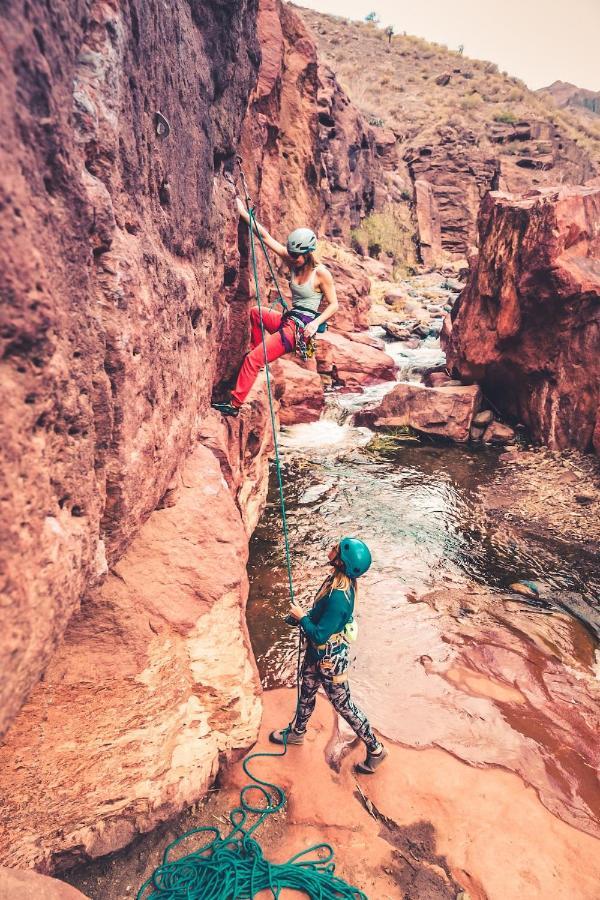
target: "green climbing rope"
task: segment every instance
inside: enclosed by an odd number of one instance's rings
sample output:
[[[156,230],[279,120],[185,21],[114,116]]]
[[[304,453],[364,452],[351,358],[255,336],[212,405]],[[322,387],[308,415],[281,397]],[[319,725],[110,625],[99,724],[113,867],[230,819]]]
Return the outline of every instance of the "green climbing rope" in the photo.
[[[284,745],[282,751],[253,753],[243,763],[243,770],[253,783],[245,785],[240,792],[240,804],[229,813],[230,831],[223,838],[217,828],[205,826],[190,830],[168,845],[163,855],[163,861],[138,891],[137,900],[252,900],[260,890],[270,889],[275,900],[284,888],[303,892],[314,900],[368,900],[366,893],[335,876],[334,849],[326,842],[316,844],[296,854],[283,864],[275,864],[266,859],[258,842],[252,835],[269,816],[282,810],[286,802],[285,792],[280,786],[264,781],[250,771],[249,764],[255,758],[284,756],[287,751],[287,734],[293,723],[293,719],[284,733]],[[259,239],[282,302],[285,305],[261,235],[258,229],[244,176],[240,166],[249,218],[250,250],[262,338],[281,513],[290,598],[295,601],[283,481],[269,366],[267,359],[256,253],[255,233]],[[200,846],[178,858],[170,858],[177,847],[201,835],[209,839]],[[300,680],[301,636],[299,632],[297,679],[297,691],[299,696]],[[253,791],[257,796],[258,806],[249,799]],[[252,825],[247,821],[252,815],[257,819]]]
[[[243,762],[244,773],[255,783],[244,786],[240,793],[240,804],[230,812],[231,831],[223,838],[217,828],[205,826],[190,831],[173,841],[164,851],[163,862],[139,890],[136,900],[252,900],[260,890],[270,890],[276,899],[284,888],[299,890],[315,900],[368,900],[367,895],[335,875],[334,852],[330,844],[324,842],[313,845],[279,865],[266,859],[257,840],[252,836],[268,816],[278,812],[284,807],[286,800],[283,788],[260,779],[249,770],[250,761],[258,757],[283,756],[288,748],[284,745],[282,752],[255,753]],[[171,855],[183,843],[201,835],[208,839],[198,847],[177,859],[171,859]],[[258,796],[254,803],[248,797],[253,790]],[[247,828],[248,818],[256,815],[256,821]]]

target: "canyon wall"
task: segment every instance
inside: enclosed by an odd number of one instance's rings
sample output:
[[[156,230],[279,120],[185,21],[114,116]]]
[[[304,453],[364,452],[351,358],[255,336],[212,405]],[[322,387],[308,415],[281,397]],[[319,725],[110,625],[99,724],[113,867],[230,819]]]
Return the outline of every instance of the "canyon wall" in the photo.
[[[3,110],[0,245],[2,379],[6,400],[2,421],[1,564],[5,626],[0,637],[0,862],[51,872],[115,850],[198,799],[215,776],[221,757],[243,751],[256,737],[260,716],[260,687],[245,624],[247,545],[266,496],[271,441],[264,383],[259,382],[238,420],[223,420],[209,409],[211,397],[235,372],[248,341],[248,307],[253,301],[246,232],[238,225],[231,174],[240,150],[263,218],[281,238],[296,224],[311,224],[320,235],[345,237],[371,205],[379,165],[374,140],[329,73],[319,72],[314,46],[300,20],[285,6],[265,0],[258,19],[255,2],[117,4],[111,0],[49,4],[15,2],[2,8],[3,44],[0,101]],[[353,297],[344,317],[351,327],[364,327],[365,298]]]
[[[3,163],[1,181],[2,381],[7,401],[2,419],[3,476],[6,480],[2,496],[4,594],[11,611],[11,628],[2,630],[0,668],[11,673],[1,687],[2,729],[7,726],[44,669],[84,589],[105,573],[159,502],[190,443],[196,418],[208,409],[213,382],[219,374],[220,352],[233,315],[231,300],[240,295],[237,243],[230,188],[222,176],[222,160],[234,153],[258,58],[253,3],[166,3],[153,10],[134,2],[125,7],[99,0],[93,4],[4,4],[1,104],[6,116],[0,138]],[[155,112],[159,110],[171,121],[171,136],[162,140],[156,133]],[[177,48],[177,66],[169,62],[168,48]]]
[[[533,439],[557,448],[600,449],[600,190],[596,187],[569,187],[536,191],[521,198],[496,192],[489,194],[482,205],[479,221],[480,249],[467,285],[452,314],[454,319],[445,347],[449,364],[465,381],[480,382],[488,398],[510,420],[526,425]]]
[[[560,134],[555,126],[546,121],[521,121],[514,124],[489,122],[484,137],[469,129],[448,126],[438,128],[437,140],[409,148],[403,155],[414,184],[415,211],[418,225],[422,261],[428,265],[439,265],[447,253],[451,257],[466,258],[478,245],[477,219],[481,201],[489,190],[499,190],[511,193],[521,193],[550,186],[584,184],[597,174],[597,169],[587,153],[572,140]]]

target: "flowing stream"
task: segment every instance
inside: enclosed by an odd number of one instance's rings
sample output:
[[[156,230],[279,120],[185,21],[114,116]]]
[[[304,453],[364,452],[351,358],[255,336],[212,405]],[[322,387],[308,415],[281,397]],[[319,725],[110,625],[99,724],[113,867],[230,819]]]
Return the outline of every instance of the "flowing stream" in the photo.
[[[486,521],[476,489],[491,479],[501,451],[489,448],[409,442],[391,447],[364,428],[351,425],[352,412],[384,395],[394,384],[369,387],[363,394],[329,393],[324,417],[314,424],[290,426],[282,431],[281,442],[285,466],[284,477],[295,588],[299,601],[308,605],[326,572],[326,551],[345,534],[362,536],[373,550],[374,566],[361,582],[357,613],[360,631],[356,663],[353,669],[353,689],[360,702],[367,701],[375,725],[390,737],[403,737],[392,724],[404,715],[393,687],[403,670],[403,660],[419,658],[441,639],[430,616],[423,615],[414,600],[437,588],[464,588],[467,607],[469,586],[483,584],[501,593],[511,582],[532,578],[543,585],[545,595],[567,591],[588,609],[600,594],[599,571],[584,571],[579,560],[546,542],[535,549],[511,541]],[[278,497],[273,479],[268,504],[252,540],[249,569],[251,585],[247,616],[254,649],[264,688],[294,684],[297,650],[297,631],[283,622],[289,599]],[[408,355],[402,344],[389,343],[386,350],[404,363],[398,378],[418,381],[422,370],[443,360],[437,339],[429,338]]]

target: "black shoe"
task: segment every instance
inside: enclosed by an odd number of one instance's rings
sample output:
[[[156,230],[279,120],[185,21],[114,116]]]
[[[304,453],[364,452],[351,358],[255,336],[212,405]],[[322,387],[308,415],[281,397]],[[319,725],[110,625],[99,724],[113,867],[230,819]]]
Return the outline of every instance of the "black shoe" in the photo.
[[[214,409],[218,411],[223,415],[227,416],[236,417],[239,415],[239,408],[235,406],[229,402],[216,402],[211,404]]]
[[[285,744],[290,745],[301,745],[304,741],[304,733],[300,734],[289,728],[271,732],[269,736],[270,743],[281,745]]]
[[[376,770],[383,762],[387,756],[387,751],[383,745],[382,745],[380,753],[375,754],[369,751],[367,752],[367,756],[364,762],[355,765],[355,771],[361,774],[374,774]]]

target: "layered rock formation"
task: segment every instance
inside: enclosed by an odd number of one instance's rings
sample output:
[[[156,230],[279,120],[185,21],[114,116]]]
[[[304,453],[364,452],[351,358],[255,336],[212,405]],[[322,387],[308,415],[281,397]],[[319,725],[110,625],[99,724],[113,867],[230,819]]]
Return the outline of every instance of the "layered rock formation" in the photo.
[[[480,251],[466,289],[461,296],[450,335],[444,338],[448,362],[464,380],[479,382],[496,407],[513,420],[526,424],[533,438],[555,448],[576,447],[590,450],[597,427],[600,390],[600,189],[596,188],[566,188],[534,192],[523,199],[492,192],[483,204],[479,222]]]
[[[330,70],[319,64],[314,40],[300,17],[288,6],[277,0],[261,0],[257,25],[261,44],[262,58],[257,87],[244,124],[241,147],[254,200],[258,201],[258,214],[268,227],[281,230],[281,239],[294,227],[309,225],[321,235],[349,240],[350,231],[373,206],[378,171],[378,148],[374,132],[350,102]]]
[[[438,44],[431,44],[404,32],[388,40],[382,30],[365,23],[327,15],[304,8],[301,14],[316,36],[322,58],[334,69],[351,98],[375,127],[377,154],[384,172],[386,193],[393,201],[405,201],[412,195],[421,259],[427,265],[437,266],[451,258],[466,258],[477,241],[477,217],[480,201],[488,190],[518,192],[548,185],[585,183],[598,174],[600,162],[600,133],[569,112],[556,117],[556,110],[515,78],[503,73],[491,62],[468,58]],[[594,92],[567,91],[569,97],[595,108]]]
[[[490,189],[522,194],[534,188],[565,183],[577,185],[592,179],[598,171],[587,153],[549,122],[541,121],[518,121],[513,123],[492,122],[487,126],[485,142],[474,131],[456,127],[439,128],[436,141],[409,149],[404,157],[415,185],[415,202],[422,261],[429,265],[440,264],[443,251],[455,257],[467,257],[478,245],[477,219],[482,199]]]

